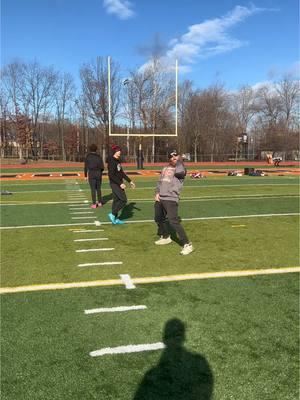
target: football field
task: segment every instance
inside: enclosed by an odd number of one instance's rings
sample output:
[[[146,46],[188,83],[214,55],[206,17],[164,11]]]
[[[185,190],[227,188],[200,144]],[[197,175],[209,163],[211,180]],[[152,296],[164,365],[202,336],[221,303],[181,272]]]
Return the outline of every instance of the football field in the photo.
[[[181,248],[175,237],[171,245],[155,246],[156,228],[153,217],[155,177],[136,177],[136,190],[127,189],[128,203],[121,216],[127,223],[120,226],[112,226],[107,217],[111,209],[111,191],[106,179],[103,184],[104,208],[90,209],[90,193],[87,183],[79,179],[8,181],[2,182],[2,189],[13,194],[1,196],[1,327],[2,353],[1,383],[3,399],[94,399],[113,400],[138,399],[293,400],[299,398],[299,178],[295,176],[235,177],[215,176],[197,180],[186,178],[179,209],[183,225],[196,251],[187,256],[179,255]]]

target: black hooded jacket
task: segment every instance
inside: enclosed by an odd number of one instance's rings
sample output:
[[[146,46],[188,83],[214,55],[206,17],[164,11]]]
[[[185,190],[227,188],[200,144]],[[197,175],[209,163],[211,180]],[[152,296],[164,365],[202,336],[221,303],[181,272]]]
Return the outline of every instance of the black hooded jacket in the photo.
[[[94,152],[90,152],[86,157],[84,165],[84,173],[85,177],[93,178],[101,177],[102,173],[104,169],[104,164],[101,156]]]
[[[124,178],[127,182],[131,182],[131,179],[124,173],[123,169],[119,160],[112,156],[111,155],[108,159],[108,174],[110,183],[115,183],[113,184],[121,185],[123,182]]]

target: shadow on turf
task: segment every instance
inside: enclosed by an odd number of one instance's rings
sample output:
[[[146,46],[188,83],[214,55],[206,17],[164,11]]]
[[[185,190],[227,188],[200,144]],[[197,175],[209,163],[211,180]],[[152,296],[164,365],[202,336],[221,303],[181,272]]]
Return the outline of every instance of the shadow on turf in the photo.
[[[164,399],[175,400],[211,400],[213,389],[213,375],[209,365],[205,358],[201,355],[187,351],[183,345],[185,338],[185,325],[180,319],[172,319],[166,322],[163,337],[163,341],[166,346],[157,365],[146,373],[139,386],[132,400],[160,400]]]
[[[105,204],[111,200],[112,200],[113,196],[111,192],[110,194],[102,196],[102,202],[103,206]]]
[[[134,210],[141,211],[141,209],[135,206],[137,204],[134,202],[130,202],[132,203],[129,203],[122,209],[120,217],[119,217],[121,220],[128,219],[132,218],[134,214]]]

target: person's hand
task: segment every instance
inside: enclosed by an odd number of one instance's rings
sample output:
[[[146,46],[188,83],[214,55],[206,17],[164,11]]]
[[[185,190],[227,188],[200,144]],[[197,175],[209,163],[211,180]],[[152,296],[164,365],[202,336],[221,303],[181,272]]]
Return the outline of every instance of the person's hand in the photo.
[[[120,188],[124,190],[125,188],[126,190],[126,186],[123,182],[120,186]]]
[[[155,196],[155,201],[160,202],[160,196],[158,192]]]
[[[135,189],[136,186],[134,182],[132,180],[130,183],[131,188],[134,189]]]

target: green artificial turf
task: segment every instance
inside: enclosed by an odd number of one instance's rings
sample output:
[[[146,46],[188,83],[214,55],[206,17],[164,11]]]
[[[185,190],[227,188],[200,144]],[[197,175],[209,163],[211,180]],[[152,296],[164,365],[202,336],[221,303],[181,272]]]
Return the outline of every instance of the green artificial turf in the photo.
[[[257,169],[265,170],[269,173],[276,172],[283,169],[281,166],[268,165],[264,163],[253,165],[245,163],[246,164],[230,164],[226,165],[222,164],[217,165],[213,164],[191,165],[186,161],[185,165],[188,170],[222,171],[235,170],[243,170],[250,167]],[[7,167],[1,168],[1,174],[28,173],[40,173],[61,172],[65,173],[70,172],[83,172],[84,167],[82,162],[82,166],[76,166],[56,167],[54,163],[53,166],[40,167],[36,167],[33,165],[29,165],[25,168],[21,165],[16,168]],[[161,170],[163,165],[157,165],[152,165],[144,166],[143,170]],[[136,165],[130,166],[126,166],[126,159],[122,161],[124,166],[124,170],[131,171],[136,170]],[[291,170],[295,170],[299,169],[299,165],[285,165],[284,168],[289,168]],[[164,164],[167,165],[167,162]]]
[[[211,271],[294,266],[299,265],[298,224],[298,216],[282,216],[258,217],[263,214],[299,213],[299,201],[297,180],[289,177],[268,178],[264,180],[248,178],[235,180],[229,177],[211,178],[200,181],[188,180],[183,191],[178,214],[184,219],[191,219],[182,223],[196,250],[184,262],[179,254],[180,246],[174,235],[175,242],[168,246],[155,246],[156,234],[156,226],[153,220],[153,207],[154,179],[140,179],[137,190],[128,190],[129,201],[121,216],[125,221],[137,223],[120,226],[109,225],[107,214],[111,210],[110,193],[107,182],[103,185],[103,195],[107,202],[103,208],[91,210],[88,204],[81,206],[91,213],[85,215],[92,218],[74,219],[85,214],[72,214],[76,210],[71,210],[68,192],[80,189],[89,203],[90,194],[87,183],[66,180],[63,184],[55,182],[52,193],[47,193],[50,185],[45,182],[30,184],[13,184],[16,190],[12,196],[2,196],[1,217],[1,226],[13,228],[1,230],[2,246],[2,286],[13,286],[46,283],[118,278],[120,273],[129,273],[135,277],[164,275]],[[71,229],[76,227],[97,229],[94,223],[97,219],[105,223],[100,227],[104,232],[84,234],[74,234]],[[79,268],[77,264],[120,261],[124,264],[104,267]],[[88,249],[112,246],[113,251],[102,252],[76,253],[77,249]],[[107,241],[75,243],[74,238],[108,237]],[[248,215],[258,216],[253,218],[223,218],[233,216],[246,216]],[[31,226],[42,225],[38,228],[13,229],[14,227]],[[49,204],[49,196],[58,201],[54,204]],[[203,218],[203,220],[190,220],[194,218]]]
[[[136,290],[126,290],[121,286],[108,288],[104,287],[1,295],[2,343],[1,398],[8,400],[74,399],[133,400],[149,399],[198,400],[293,400],[299,397],[298,350],[299,283],[297,274],[219,279],[159,284],[138,285]],[[81,180],[47,181],[3,181],[1,189],[11,191],[13,195],[1,196],[1,285],[5,287],[46,283],[77,282],[119,278],[120,273],[140,277],[237,270],[291,267],[299,265],[299,215],[259,217],[263,214],[299,213],[299,177],[286,176],[250,177],[227,177],[213,176],[202,180],[186,179],[179,210],[187,233],[196,250],[187,257],[179,256],[180,246],[176,238],[169,246],[155,246],[156,227],[153,221],[153,196],[157,178],[134,177],[138,189],[127,191],[129,201],[121,216],[127,223],[122,226],[107,224],[111,203],[110,188],[105,178],[103,185],[105,207],[93,211],[84,203],[92,220],[72,220],[69,195],[80,190],[89,205],[90,195],[88,184]],[[166,323],[173,318],[183,321],[187,327],[185,348],[175,352],[163,351],[91,358],[89,352],[104,347],[157,342],[161,340]],[[84,308],[145,304],[148,310],[117,314],[83,315]],[[196,388],[199,377],[208,373],[208,367],[213,376],[213,383],[205,386],[204,393],[193,396],[191,386]],[[80,263],[106,262],[123,261],[122,265],[78,267]],[[108,241],[90,242],[74,242],[75,238],[107,237]],[[80,253],[75,250],[112,247],[115,251]],[[73,233],[75,228],[96,230],[90,233]],[[106,223],[99,227],[92,225],[96,219]],[[249,215],[253,218],[229,218]],[[148,390],[157,390],[151,397]],[[41,227],[25,228],[32,225]]]
[[[83,400],[97,399],[114,400],[168,399],[177,400],[232,400],[296,400],[299,396],[299,342],[298,337],[299,283],[297,274],[182,282],[163,284],[140,285],[134,290],[126,290],[122,287],[108,288],[71,289],[61,291],[2,295],[2,375],[1,380],[3,400]],[[153,343],[162,341],[167,322],[169,337],[166,350],[91,358],[89,352],[106,347],[134,344]],[[123,313],[85,315],[83,310],[98,307],[112,307],[121,305],[146,305],[148,310]],[[179,344],[184,335],[175,329],[179,324],[185,324],[185,342]],[[201,397],[198,392],[201,383],[205,383]]]
[[[86,229],[105,229],[102,231],[83,234],[73,232],[74,227],[20,229],[2,231],[2,286],[15,286],[42,283],[65,282],[119,278],[119,274],[128,273],[133,277],[180,274],[215,271],[297,266],[299,262],[298,255],[298,216],[281,217],[273,217],[194,221],[184,221],[184,226],[195,248],[195,252],[186,257],[179,256],[181,246],[175,241],[167,246],[156,246],[153,242],[157,239],[155,223],[130,224],[121,226],[82,227]],[[122,265],[79,267],[77,264],[122,261]],[[115,250],[103,252],[76,253],[76,249],[104,248],[115,248]],[[107,237],[108,241],[90,242],[73,242],[79,238],[96,238]]]

